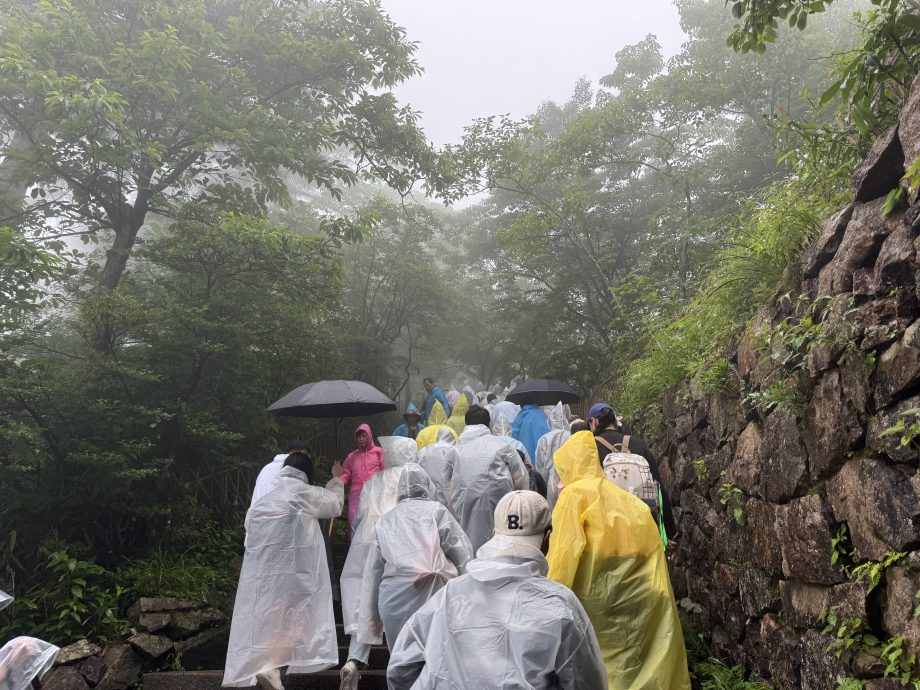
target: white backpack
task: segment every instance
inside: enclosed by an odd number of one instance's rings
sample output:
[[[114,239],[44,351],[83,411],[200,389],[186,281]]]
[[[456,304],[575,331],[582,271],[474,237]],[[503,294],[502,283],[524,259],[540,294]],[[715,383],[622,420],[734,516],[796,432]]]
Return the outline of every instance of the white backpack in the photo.
[[[603,459],[603,471],[608,480],[625,490],[637,496],[647,504],[657,518],[659,511],[659,484],[653,477],[647,460],[642,456],[631,452],[629,448],[630,435],[625,435],[621,443],[611,444],[601,437],[596,437],[597,442],[612,451]]]

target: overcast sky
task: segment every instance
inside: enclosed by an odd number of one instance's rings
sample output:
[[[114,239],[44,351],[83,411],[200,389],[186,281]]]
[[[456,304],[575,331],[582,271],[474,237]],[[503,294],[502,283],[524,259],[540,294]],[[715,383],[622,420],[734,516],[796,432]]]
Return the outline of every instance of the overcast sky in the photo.
[[[595,81],[613,70],[615,53],[623,46],[642,40],[648,33],[655,33],[667,58],[678,51],[683,39],[676,10],[669,0],[396,0],[382,0],[384,8],[396,22],[406,28],[409,39],[421,43],[416,57],[426,72],[397,89],[400,100],[422,111],[422,122],[428,136],[437,146],[460,139],[464,125],[477,116],[508,113],[517,118],[532,114],[544,100],[566,101],[580,75]]]

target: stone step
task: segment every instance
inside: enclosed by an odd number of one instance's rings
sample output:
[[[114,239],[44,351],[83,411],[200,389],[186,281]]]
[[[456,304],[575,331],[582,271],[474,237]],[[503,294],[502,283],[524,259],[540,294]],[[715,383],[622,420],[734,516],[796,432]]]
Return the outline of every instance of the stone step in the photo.
[[[143,675],[143,690],[220,690],[223,671],[189,671],[187,672],[167,672],[151,673]],[[285,690],[339,690],[339,672],[335,669],[307,675],[300,674],[283,676],[282,680]],[[359,690],[386,690],[385,670],[366,670],[361,673]]]

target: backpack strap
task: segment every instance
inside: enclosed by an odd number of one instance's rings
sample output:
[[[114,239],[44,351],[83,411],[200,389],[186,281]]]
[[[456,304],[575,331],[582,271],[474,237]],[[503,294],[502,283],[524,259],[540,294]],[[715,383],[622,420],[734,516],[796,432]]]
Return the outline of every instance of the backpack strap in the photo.
[[[615,446],[599,435],[595,437],[595,442],[599,443],[608,449],[612,453],[617,452]]]
[[[630,435],[624,435],[623,439],[620,445],[623,451],[623,452],[627,453],[631,452],[629,446],[629,444],[631,437]]]

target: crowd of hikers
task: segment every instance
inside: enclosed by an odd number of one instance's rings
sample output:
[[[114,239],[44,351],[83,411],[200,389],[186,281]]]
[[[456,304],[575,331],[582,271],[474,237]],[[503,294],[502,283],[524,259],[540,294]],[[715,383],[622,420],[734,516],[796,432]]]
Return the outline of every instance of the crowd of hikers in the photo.
[[[446,392],[432,380],[425,379],[427,395],[420,408],[409,404],[402,424],[389,435],[375,438],[368,424],[357,426],[354,451],[332,466],[332,477],[324,487],[314,485],[314,456],[302,442],[294,442],[261,471],[246,519],[245,553],[233,614],[223,686],[282,690],[281,673],[313,673],[339,664],[326,521],[347,513],[349,548],[339,582],[344,630],[350,637],[347,661],[340,670],[341,690],[356,689],[373,645],[387,644],[390,654],[386,680],[390,688],[549,688],[690,690],[687,658],[667,568],[667,544],[676,536],[669,503],[661,489],[657,463],[642,440],[623,433],[620,420],[608,403],[593,404],[584,420],[574,417],[566,406],[517,405],[470,389]]]

